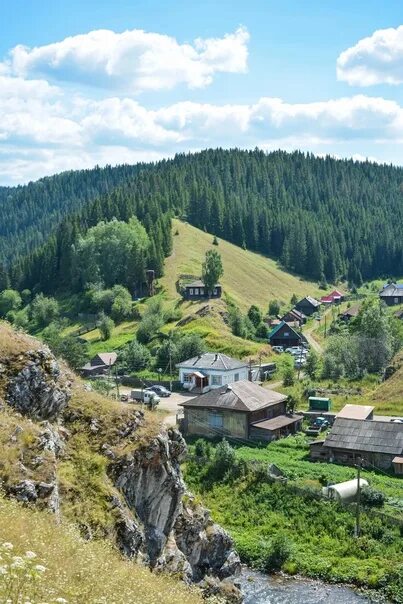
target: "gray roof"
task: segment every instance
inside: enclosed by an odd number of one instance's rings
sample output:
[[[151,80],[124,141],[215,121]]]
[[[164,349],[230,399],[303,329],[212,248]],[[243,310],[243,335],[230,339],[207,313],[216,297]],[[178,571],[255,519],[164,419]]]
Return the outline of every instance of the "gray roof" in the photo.
[[[108,365],[112,365],[116,362],[117,358],[117,353],[115,352],[100,352],[102,353],[99,353],[94,357],[93,361],[98,358],[102,361],[103,364]]]
[[[184,407],[215,408],[250,412],[265,408],[286,400],[287,396],[265,388],[250,381],[243,380],[224,387],[211,390],[205,394],[179,404]]]
[[[374,453],[384,453],[388,454],[399,455],[403,453],[403,424],[382,421],[336,418],[332,428],[324,443],[324,446],[333,449],[341,449]]]
[[[380,297],[402,297],[403,295],[403,284],[399,284],[394,283],[387,285],[380,291]]]
[[[302,421],[303,419],[303,415],[293,414],[291,415],[281,415],[274,418],[261,421],[253,423],[252,427],[266,430],[271,431],[277,430],[282,428]]]
[[[317,300],[314,298],[310,296],[306,296],[303,300],[300,301],[306,300],[312,305],[316,307],[319,306],[320,306],[321,303]]]
[[[185,284],[185,288],[204,287],[206,286],[202,280],[196,280],[192,282]],[[218,283],[216,283],[214,287],[218,287],[221,285]]]
[[[176,367],[197,369],[200,370],[206,370],[211,369],[224,371],[238,369],[247,367],[248,363],[230,357],[221,353],[206,353],[177,364]]]

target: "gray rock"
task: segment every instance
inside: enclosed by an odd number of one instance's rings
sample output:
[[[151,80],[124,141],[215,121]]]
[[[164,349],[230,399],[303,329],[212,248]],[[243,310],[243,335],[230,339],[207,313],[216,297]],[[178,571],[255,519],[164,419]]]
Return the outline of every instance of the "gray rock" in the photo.
[[[9,379],[6,391],[6,402],[21,414],[30,416],[35,419],[46,419],[55,420],[68,403],[70,396],[69,384],[61,378],[59,364],[47,348],[36,351],[30,351],[20,356],[19,360],[23,367],[14,375],[11,363],[8,369]]]
[[[34,502],[37,500],[38,496],[35,484],[32,480],[24,480],[19,483],[9,488],[10,493],[15,496],[18,501],[25,502]]]

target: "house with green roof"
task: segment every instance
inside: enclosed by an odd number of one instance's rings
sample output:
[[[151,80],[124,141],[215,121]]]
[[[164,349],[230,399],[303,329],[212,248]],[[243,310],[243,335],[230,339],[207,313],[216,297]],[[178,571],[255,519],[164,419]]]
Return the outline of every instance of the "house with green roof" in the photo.
[[[284,321],[282,321],[273,328],[268,337],[269,341],[272,346],[282,346],[285,348],[293,346],[298,346],[305,339],[299,332]]]

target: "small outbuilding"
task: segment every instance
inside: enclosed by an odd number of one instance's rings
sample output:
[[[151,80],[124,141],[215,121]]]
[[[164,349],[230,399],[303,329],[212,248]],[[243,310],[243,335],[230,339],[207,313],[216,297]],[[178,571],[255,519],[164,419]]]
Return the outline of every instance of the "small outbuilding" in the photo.
[[[287,323],[293,323],[300,326],[304,325],[306,323],[307,319],[306,315],[295,308],[293,308],[293,309],[289,311],[281,317],[281,320],[286,322]]]
[[[328,486],[329,487],[323,487],[322,494],[330,499],[345,503],[353,502],[356,500],[358,491],[358,479],[353,479],[348,481]],[[368,482],[364,479],[360,479],[360,489],[364,488],[369,486]]]
[[[115,364],[117,360],[117,352],[105,352],[103,353],[99,353],[92,358],[88,363],[81,368],[81,372],[84,377],[92,377],[100,375],[106,375]]]

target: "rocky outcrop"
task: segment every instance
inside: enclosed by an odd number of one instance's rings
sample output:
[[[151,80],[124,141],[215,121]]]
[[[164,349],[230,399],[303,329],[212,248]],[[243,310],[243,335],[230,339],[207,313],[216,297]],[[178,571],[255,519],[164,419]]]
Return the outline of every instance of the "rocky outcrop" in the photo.
[[[240,568],[240,562],[227,533],[214,523],[208,510],[199,505],[186,490],[180,467],[186,455],[186,444],[180,433],[174,429],[164,429],[155,437],[157,424],[151,422],[152,430],[147,430],[144,413],[139,410],[127,408],[122,413],[111,405],[116,421],[111,421],[105,408],[106,401],[94,399],[93,403],[87,406],[83,394],[86,388],[77,383],[70,384],[55,358],[46,347],[32,348],[27,352],[18,352],[6,358],[0,358],[0,395],[5,405],[14,410],[6,439],[9,446],[15,448],[15,471],[0,475],[0,486],[5,493],[24,503],[52,510],[58,518],[61,509],[59,487],[57,478],[59,461],[65,454],[74,466],[75,447],[82,438],[91,456],[104,455],[109,476],[105,475],[105,492],[100,489],[99,496],[106,498],[100,503],[111,510],[112,525],[108,530],[116,535],[117,542],[123,554],[132,558],[140,558],[155,571],[167,571],[182,577],[186,581],[199,583],[208,594],[223,594],[231,603],[240,601],[240,595],[231,580]],[[67,408],[72,388],[76,398]],[[105,406],[97,414],[98,403]],[[4,411],[7,417],[11,417],[9,411]],[[88,524],[88,536],[92,527]]]
[[[132,556],[143,555],[152,568],[181,575],[186,581],[199,582],[209,577],[209,591],[215,583],[214,589],[219,591],[217,585],[220,581],[237,575],[240,570],[240,561],[229,535],[211,519],[209,511],[196,503],[193,497],[187,492],[181,475],[180,464],[186,454],[186,443],[178,431],[172,429],[162,433],[147,446],[139,449],[114,464],[112,472],[115,484],[124,497],[125,503],[134,514],[137,520],[124,518],[118,536],[122,551]],[[239,601],[240,593],[234,588],[231,592],[233,601]]]
[[[47,419],[52,420],[56,419],[68,403],[70,397],[69,382],[62,377],[59,364],[47,348],[34,351],[28,351],[25,355],[21,355],[11,363],[2,366],[2,379],[8,378],[5,390],[5,401],[17,411],[34,419],[41,420]]]

